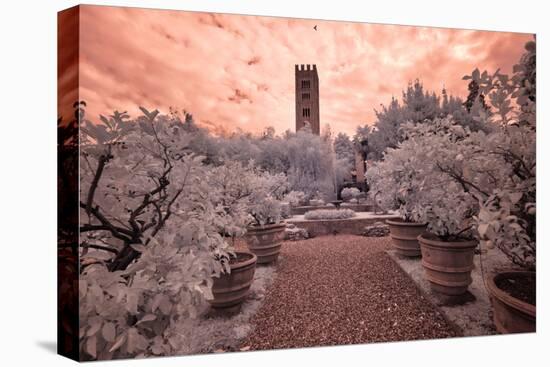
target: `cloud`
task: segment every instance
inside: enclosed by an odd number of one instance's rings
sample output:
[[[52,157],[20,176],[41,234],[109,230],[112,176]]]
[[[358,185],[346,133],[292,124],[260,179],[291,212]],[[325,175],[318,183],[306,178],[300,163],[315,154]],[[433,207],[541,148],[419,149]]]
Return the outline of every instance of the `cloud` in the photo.
[[[261,58],[256,56],[256,57],[251,58],[247,63],[249,66],[257,64],[261,61]]]
[[[78,47],[79,35],[79,24],[78,19],[79,9],[74,7],[59,13],[58,19],[59,29],[64,31],[58,35],[58,117],[63,117],[63,123],[67,123],[73,119],[73,105],[75,101],[79,99],[78,91],[79,59]]]
[[[81,5],[80,30],[80,97],[88,102],[88,113],[91,118],[117,110],[138,114],[139,105],[167,112],[172,107],[189,110],[198,123],[213,129],[218,126],[225,130],[241,129],[258,133],[270,125],[280,132],[295,127],[294,88],[294,64],[316,64],[319,73],[321,125],[330,123],[333,132],[353,133],[358,125],[375,122],[374,108],[389,102],[392,96],[399,97],[409,81],[420,78],[427,89],[440,91],[444,84],[450,93],[464,97],[467,93],[467,84],[460,79],[477,67],[491,71],[498,67],[509,73],[523,52],[523,44],[533,36],[524,34],[475,31],[268,17],[263,17]]]
[[[248,101],[249,103],[253,103],[252,99],[246,94],[242,92],[238,89],[235,89],[234,94],[228,98],[228,100],[239,104],[244,100]]]

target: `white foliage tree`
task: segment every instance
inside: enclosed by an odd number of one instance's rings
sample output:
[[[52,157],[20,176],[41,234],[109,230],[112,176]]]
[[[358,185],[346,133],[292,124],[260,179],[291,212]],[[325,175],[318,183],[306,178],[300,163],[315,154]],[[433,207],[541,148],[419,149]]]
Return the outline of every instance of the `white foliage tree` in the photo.
[[[404,139],[397,148],[388,150],[380,163],[367,176],[373,186],[383,193],[386,205],[400,208],[403,217],[409,212],[412,219],[427,221],[432,232],[443,238],[472,238],[477,235],[482,242],[499,248],[515,263],[529,269],[534,269],[536,265],[536,157],[535,145],[536,133],[535,115],[536,107],[535,68],[536,48],[534,42],[526,44],[526,52],[516,66],[512,77],[495,72],[491,74],[477,70],[463,79],[475,81],[481,93],[489,98],[491,110],[478,116],[479,123],[492,125],[488,132],[471,130],[449,117],[442,119],[436,118],[431,123],[416,124],[409,122],[403,128]]]
[[[354,145],[352,141],[348,135],[344,133],[339,133],[334,140],[334,150],[336,157],[344,164],[346,169],[351,170],[355,163],[355,150]]]
[[[196,316],[196,304],[205,298],[211,297],[212,278],[229,269],[228,264],[231,251],[219,231],[228,225],[223,207],[215,205],[221,193],[210,188],[211,172],[203,163],[204,158],[187,154],[188,134],[180,123],[159,122],[158,111],[150,112],[142,108],[143,116],[131,122],[126,114],[115,113],[111,118],[102,117],[102,124],[94,124],[84,119],[82,128],[81,179],[80,191],[81,223],[80,253],[81,257],[80,292],[80,347],[86,359],[107,359],[156,354],[160,355],[173,354],[181,349],[175,344],[174,327],[178,319]]]

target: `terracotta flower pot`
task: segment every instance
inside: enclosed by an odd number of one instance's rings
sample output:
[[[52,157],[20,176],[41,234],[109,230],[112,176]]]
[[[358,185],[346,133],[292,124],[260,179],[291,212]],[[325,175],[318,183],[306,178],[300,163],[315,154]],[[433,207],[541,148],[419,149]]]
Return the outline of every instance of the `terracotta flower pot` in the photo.
[[[497,331],[504,334],[511,333],[523,333],[536,331],[536,306],[519,299],[511,295],[499,287],[502,281],[511,279],[516,281],[522,278],[535,278],[535,273],[527,271],[507,271],[490,276],[487,280],[487,285],[493,307],[493,315],[494,321]]]
[[[406,222],[401,219],[396,219],[394,220],[388,220],[385,222],[389,225],[391,239],[392,237],[393,246],[398,254],[409,257],[417,257],[421,255],[420,245],[418,241],[418,236],[424,232],[427,226],[427,223]]]
[[[264,264],[273,262],[277,259],[281,248],[281,243],[284,238],[284,232],[286,225],[283,221],[282,223],[260,226],[252,226],[247,229],[247,234],[246,236],[248,248],[258,257],[257,264]]]
[[[225,273],[221,274],[219,278],[214,278],[212,289],[214,298],[208,301],[214,309],[230,313],[238,310],[248,294],[251,285],[253,281],[257,259],[256,255],[246,252],[236,252],[238,258],[229,263],[231,271],[229,274]]]
[[[450,296],[456,296],[464,294],[467,290],[472,281],[471,276],[471,271],[473,268],[473,263],[474,251],[478,243],[476,240],[464,241],[441,241],[435,236],[427,238],[423,235],[419,235],[418,239],[420,243],[422,256],[422,264],[425,270],[425,274],[427,279],[430,283],[433,290],[439,293]]]

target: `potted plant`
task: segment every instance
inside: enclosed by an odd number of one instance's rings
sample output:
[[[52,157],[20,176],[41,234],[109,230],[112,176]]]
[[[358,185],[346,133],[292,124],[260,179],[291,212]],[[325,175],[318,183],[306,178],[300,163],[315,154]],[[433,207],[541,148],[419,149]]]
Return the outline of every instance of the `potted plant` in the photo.
[[[411,221],[405,217],[405,219],[401,218],[390,220],[391,219],[386,220],[390,231],[390,236],[396,252],[400,255],[408,257],[417,257],[421,256],[420,245],[417,237],[426,230],[427,223]]]
[[[422,264],[424,268],[426,277],[434,291],[449,296],[458,296],[465,293],[472,281],[471,274],[473,267],[474,252],[478,244],[472,224],[472,217],[476,209],[476,202],[459,187],[457,183],[450,181],[444,186],[430,190],[433,196],[429,202],[424,202],[422,217],[429,224],[426,232],[418,236],[422,255]]]
[[[257,262],[260,264],[266,264],[276,261],[279,255],[286,225],[282,218],[281,200],[288,187],[288,182],[284,174],[273,175],[266,172],[255,175],[252,193],[250,197],[248,208],[251,220],[247,230],[247,244],[251,252],[257,256]]]
[[[111,117],[101,117],[101,123],[91,123],[81,113],[80,190],[79,283],[80,357],[86,360],[124,358],[154,355],[170,355],[188,348],[187,341],[178,337],[183,323],[197,317],[203,301],[212,297],[213,281],[225,270],[230,270],[228,259],[231,253],[228,243],[220,234],[219,224],[226,216],[216,203],[219,193],[212,189],[210,170],[204,163],[204,158],[182,153],[189,139],[179,123],[141,107],[143,115],[130,122],[128,114],[115,112]]]
[[[536,42],[529,42],[519,64],[514,66],[514,74],[511,78],[498,72],[491,74],[475,69],[471,75],[464,78],[479,86],[479,96],[487,96],[491,106],[484,108],[480,98],[475,98],[474,102],[480,105],[473,118],[486,128],[474,132],[455,122],[452,118],[436,119],[430,124],[409,125],[406,129],[407,139],[415,141],[425,148],[416,154],[425,161],[430,161],[428,168],[424,167],[425,184],[419,188],[429,193],[427,197],[428,209],[423,212],[433,230],[439,231],[438,236],[460,235],[463,239],[458,253],[465,252],[460,256],[455,256],[455,265],[470,266],[466,262],[471,255],[465,253],[468,240],[477,237],[482,243],[502,250],[516,266],[520,266],[524,270],[500,272],[490,276],[487,283],[494,307],[494,318],[497,329],[502,333],[535,331],[535,323],[536,207],[536,86]],[[422,250],[433,248],[433,240],[421,238]],[[471,233],[470,222],[475,221],[475,232]],[[476,201],[476,205],[470,205],[468,196]],[[426,264],[432,263],[424,258]],[[447,178],[453,181],[446,183]]]
[[[493,314],[495,326],[500,333],[536,332],[536,150],[535,146],[536,134],[536,45],[533,40],[525,45],[526,51],[518,64],[514,66],[514,75],[510,78],[497,72],[491,76],[474,71],[468,78],[476,81],[482,93],[501,98],[491,98],[491,103],[497,112],[496,121],[502,127],[490,137],[489,143],[484,146],[486,151],[500,167],[497,178],[500,183],[499,188],[494,190],[488,195],[480,195],[480,211],[477,217],[477,228],[483,244],[490,248],[495,247],[502,251],[519,269],[496,272],[488,276],[487,284],[493,307]],[[510,99],[520,109],[510,109]]]
[[[482,242],[489,247],[495,247],[502,251],[520,270],[498,272],[489,276],[487,280],[488,289],[492,300],[494,320],[497,330],[502,333],[535,332],[536,326],[536,170],[534,145],[527,146],[526,142],[534,141],[535,131],[524,126],[513,128],[516,132],[504,138],[499,144],[501,151],[513,156],[509,170],[502,173],[509,175],[511,184],[508,188],[494,191],[481,205],[481,209],[477,219],[478,229]],[[522,154],[517,154],[519,149]],[[526,135],[532,136],[526,139]]]
[[[394,249],[400,255],[408,257],[417,257],[421,255],[420,246],[417,238],[426,228],[427,224],[419,219],[417,207],[421,193],[417,189],[417,173],[413,168],[412,160],[414,156],[403,154],[406,150],[396,149],[391,149],[386,152],[383,160],[375,164],[366,172],[365,177],[376,200],[375,205],[385,212],[397,209],[400,218],[385,221],[389,227]]]
[[[257,256],[252,253],[241,251],[235,251],[234,255],[228,259],[220,259],[231,269],[220,274],[220,276],[214,279],[212,287],[212,298],[207,300],[216,311],[226,314],[233,314],[239,311],[241,306],[249,292],[250,287],[253,281],[254,277],[257,260]]]
[[[277,260],[281,247],[281,242],[284,237],[284,231],[286,226],[285,222],[281,220],[281,203],[272,197],[264,197],[255,202],[251,209],[251,215],[253,219],[252,223],[247,227],[247,244],[251,252],[258,256],[258,264],[264,264],[273,262]]]
[[[392,176],[398,184],[395,197],[406,221],[408,215],[418,222],[424,222],[428,224],[426,231],[418,236],[425,274],[434,291],[450,296],[456,296],[465,293],[472,280],[470,274],[473,267],[474,251],[478,243],[473,225],[473,216],[478,212],[478,201],[459,178],[465,176],[453,175],[455,171],[467,176],[469,172],[464,170],[462,154],[471,153],[481,136],[470,137],[470,132],[447,117],[420,124],[407,123],[402,130],[406,138],[394,149],[389,149],[385,156],[385,162],[393,164],[379,175],[385,180]],[[389,184],[380,184],[382,188],[391,185]]]
[[[234,243],[235,238],[243,236],[246,232],[246,227],[248,223],[248,208],[250,197],[253,193],[256,173],[252,164],[244,165],[237,161],[225,160],[222,165],[210,169],[209,182],[214,204],[221,214],[217,221],[218,233],[224,237],[231,237]],[[214,310],[225,315],[230,315],[238,312],[248,293],[253,280],[257,261],[257,256],[249,252],[235,251],[228,257],[221,257],[217,259],[224,269],[214,277],[211,291],[212,296],[208,301]]]
[[[523,333],[536,331],[536,274],[533,272],[521,271],[505,271],[491,275],[488,280],[487,285],[491,298],[493,309],[493,318],[497,331],[504,334],[511,333]],[[525,293],[525,288],[531,289]]]
[[[507,121],[493,127],[494,131],[487,134],[482,131],[473,132],[455,122],[452,118],[436,119],[429,124],[406,125],[405,130],[408,139],[400,145],[401,153],[415,157],[412,166],[422,179],[415,184],[414,191],[421,193],[418,201],[422,204],[416,208],[419,216],[428,222],[429,233],[419,236],[426,275],[435,290],[448,295],[458,295],[465,292],[469,283],[474,251],[479,238],[501,249],[517,264],[531,264],[534,269],[535,249],[534,233],[535,227],[535,149],[533,143],[535,139],[534,117],[524,112],[521,119],[511,124]],[[501,275],[490,280],[490,291],[494,298],[503,294],[494,290],[503,282]],[[526,276],[521,275],[521,283],[512,279],[513,283],[527,285]],[[497,116],[507,116],[501,111]],[[513,330],[503,328],[503,333]],[[519,279],[520,275],[514,272],[514,276]],[[497,311],[494,318],[499,318]]]
[[[509,170],[502,170],[503,175],[507,175],[510,180],[510,185],[503,189],[496,189],[486,200],[480,199],[480,211],[476,218],[478,231],[483,245],[490,249],[495,247],[502,251],[517,268],[488,274],[487,285],[493,307],[494,324],[500,333],[511,333],[532,332],[536,331],[536,182],[535,148],[526,146],[524,142],[533,141],[535,131],[524,127],[515,127],[516,132],[504,138],[494,145],[496,139],[492,139],[491,152],[499,145],[508,156],[513,156]],[[531,138],[525,137],[532,134]]]

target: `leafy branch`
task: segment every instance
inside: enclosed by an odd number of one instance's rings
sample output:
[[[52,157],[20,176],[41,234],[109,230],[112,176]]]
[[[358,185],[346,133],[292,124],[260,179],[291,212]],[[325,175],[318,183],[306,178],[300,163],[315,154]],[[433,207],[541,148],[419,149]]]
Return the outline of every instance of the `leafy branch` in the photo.
[[[87,195],[86,202],[80,202],[80,206],[96,223],[91,222],[81,225],[80,232],[107,231],[114,237],[122,241],[123,245],[120,251],[103,246],[87,244],[84,246],[115,253],[114,257],[108,264],[109,271],[125,270],[127,266],[140,256],[140,252],[135,250],[132,245],[139,244],[148,245],[150,237],[154,236],[162,229],[172,213],[172,206],[181,194],[186,183],[186,177],[184,177],[183,182],[173,194],[167,193],[171,183],[169,176],[174,167],[167,145],[163,142],[158,133],[154,123],[158,114],[157,110],[150,112],[140,106],[145,116],[155,142],[159,149],[160,154],[153,154],[162,161],[162,172],[156,177],[152,172],[148,176],[155,185],[151,190],[141,195],[130,194],[132,198],[141,197],[140,203],[132,209],[128,209],[128,227],[115,224],[117,218],[110,218],[104,214],[99,205],[94,204],[96,192],[102,178],[108,168],[110,161],[114,158],[110,143],[106,144],[107,150],[99,157]],[[152,217],[147,220],[143,219],[146,212],[154,213]],[[146,158],[142,157],[134,167],[134,169]],[[146,236],[145,233],[151,229],[151,234]],[[189,167],[186,176],[191,169]]]

